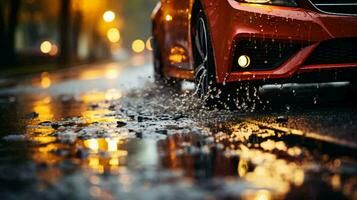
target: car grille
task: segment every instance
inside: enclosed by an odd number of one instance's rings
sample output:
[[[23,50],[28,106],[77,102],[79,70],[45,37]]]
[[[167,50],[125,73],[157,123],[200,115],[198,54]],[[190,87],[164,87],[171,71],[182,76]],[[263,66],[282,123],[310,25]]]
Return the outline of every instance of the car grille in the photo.
[[[322,42],[315,50],[305,63],[306,65],[319,64],[340,64],[353,63],[357,63],[357,38],[345,38],[343,39],[333,39]]]
[[[235,50],[233,58],[233,67],[232,71],[249,71],[270,70],[276,68],[280,66],[294,54],[300,50],[304,47],[308,45],[307,42],[301,41],[292,41],[268,39],[249,39],[241,38],[235,42],[234,48]],[[249,56],[251,60],[251,65],[247,68],[242,68],[238,66],[237,62],[239,55],[245,55]]]
[[[323,12],[334,14],[354,15],[357,15],[357,1],[355,0],[328,0],[330,1],[322,0],[310,0],[313,5],[319,10]]]

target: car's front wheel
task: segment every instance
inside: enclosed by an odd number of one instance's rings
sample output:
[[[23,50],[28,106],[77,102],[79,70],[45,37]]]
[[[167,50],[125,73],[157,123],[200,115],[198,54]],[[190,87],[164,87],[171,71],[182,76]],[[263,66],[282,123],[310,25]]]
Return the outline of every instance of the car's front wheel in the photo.
[[[225,84],[217,83],[216,72],[216,68],[214,58],[212,45],[206,16],[201,8],[193,20],[192,29],[192,46],[195,71],[195,82],[196,88],[195,92],[198,96],[203,101],[206,106],[216,108],[232,109],[243,108],[247,109],[254,107],[258,101],[257,95],[259,87],[251,82],[243,83],[227,83]]]
[[[205,14],[201,8],[193,20],[192,33],[192,45],[194,61],[195,71],[195,83],[196,87],[195,92],[202,101],[203,101],[207,107],[230,108],[235,105],[235,88],[231,86],[217,83],[216,78],[215,65],[213,53],[213,49],[211,41],[210,35],[207,24],[207,20]]]

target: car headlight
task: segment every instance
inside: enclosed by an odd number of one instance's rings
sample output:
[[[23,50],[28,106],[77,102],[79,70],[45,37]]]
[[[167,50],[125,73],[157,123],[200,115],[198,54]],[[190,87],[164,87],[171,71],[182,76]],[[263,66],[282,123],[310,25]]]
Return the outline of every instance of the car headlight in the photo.
[[[263,4],[273,5],[284,6],[290,6],[294,7],[298,6],[298,2],[297,4],[296,0],[235,0],[242,3],[246,3]]]

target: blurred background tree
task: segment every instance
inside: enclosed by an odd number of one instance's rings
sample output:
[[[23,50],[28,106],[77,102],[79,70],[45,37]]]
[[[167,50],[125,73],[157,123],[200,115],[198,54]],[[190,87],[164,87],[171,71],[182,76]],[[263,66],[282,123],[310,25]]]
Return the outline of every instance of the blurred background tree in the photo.
[[[18,23],[18,19],[20,6],[21,4],[21,0],[4,0],[0,2],[0,46],[1,44],[0,53],[0,63],[3,64],[7,65],[11,64],[15,64],[17,60],[16,58],[15,45],[15,33]]]

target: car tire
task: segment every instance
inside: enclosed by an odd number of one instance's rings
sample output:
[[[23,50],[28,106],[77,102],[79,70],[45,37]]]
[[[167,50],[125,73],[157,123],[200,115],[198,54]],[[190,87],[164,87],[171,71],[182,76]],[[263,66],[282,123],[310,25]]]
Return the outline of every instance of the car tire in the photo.
[[[207,24],[207,19],[202,9],[197,12],[196,18],[192,20],[192,46],[194,62],[195,72],[195,86],[196,84],[195,94],[202,100],[205,105],[210,108],[229,109],[235,109],[236,105],[235,101],[237,96],[235,90],[236,92],[237,87],[229,84],[221,84],[217,83],[216,78],[215,65],[211,40]]]
[[[221,84],[217,83],[216,74],[216,68],[214,58],[212,45],[206,16],[203,10],[199,9],[193,20],[192,27],[192,47],[195,71],[195,83],[196,87],[195,92],[205,105],[210,108],[227,109],[233,110],[238,109],[246,109],[244,110],[254,109],[260,102],[258,94],[259,89],[259,85],[252,82],[236,83],[229,83]]]

